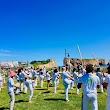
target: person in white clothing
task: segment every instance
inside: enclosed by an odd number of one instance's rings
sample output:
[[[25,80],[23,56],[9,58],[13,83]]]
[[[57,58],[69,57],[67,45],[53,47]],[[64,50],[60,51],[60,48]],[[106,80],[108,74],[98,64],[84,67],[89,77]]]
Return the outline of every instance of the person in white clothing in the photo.
[[[24,71],[24,68],[21,68],[21,72],[19,74],[19,79],[21,88],[21,92],[22,91],[24,87],[24,93],[27,93],[27,88],[24,82],[25,82],[25,78],[26,74]]]
[[[40,69],[39,74],[40,86],[42,89],[43,87],[43,83],[44,75],[42,71],[42,69]]]
[[[106,106],[106,110],[110,110],[110,66],[106,69],[108,69],[108,74],[106,76],[103,84],[104,88],[107,88],[107,93]]]
[[[19,88],[19,87],[14,84],[14,82],[13,78],[15,74],[13,71],[10,71],[8,79],[7,84],[8,93],[10,97],[10,105],[9,110],[13,110],[14,106],[15,99],[14,88],[14,87]]]
[[[47,91],[49,88],[51,77],[48,71],[46,71],[46,75],[47,85]]]
[[[82,83],[83,96],[82,99],[82,110],[88,110],[88,108],[89,102],[91,104],[92,108],[92,110],[98,110],[97,95],[97,86],[99,89],[100,82],[99,78],[97,77],[99,76],[97,76],[93,74],[92,75],[93,70],[93,66],[94,65],[90,64],[86,66],[86,74],[81,77],[77,80],[75,81],[79,81],[77,82]]]
[[[54,93],[56,93],[57,85],[58,74],[58,70],[56,69],[55,69],[52,76],[52,81],[54,85]]]
[[[78,75],[77,71],[76,73],[76,68],[74,68],[72,72],[72,77],[75,79],[77,79]],[[78,83],[74,81],[76,84],[76,94],[79,94]]]
[[[68,91],[69,87],[67,87],[71,84],[72,80],[75,80],[66,72],[66,68],[64,66],[62,69],[62,78],[64,87],[65,95],[65,99],[68,103],[69,100],[68,95]]]
[[[29,100],[28,100],[30,103],[33,96],[33,88],[32,84],[34,80],[31,80],[31,76],[27,75],[26,77],[25,75],[25,84],[29,90],[30,91]]]
[[[102,94],[103,92],[103,87],[102,83],[103,79],[103,75],[100,70],[100,68],[97,68],[96,76],[97,75],[99,77],[100,81],[100,88]]]
[[[1,73],[0,76],[0,93],[3,85],[3,79]]]

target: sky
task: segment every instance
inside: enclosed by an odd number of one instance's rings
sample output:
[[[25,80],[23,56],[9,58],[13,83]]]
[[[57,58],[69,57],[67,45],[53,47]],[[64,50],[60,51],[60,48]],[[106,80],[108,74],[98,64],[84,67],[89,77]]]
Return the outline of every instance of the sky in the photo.
[[[51,58],[55,60],[56,60],[58,66],[64,65],[63,64],[63,59],[65,55],[64,52],[65,48],[67,50],[67,54],[68,52],[72,58],[80,58],[80,56],[77,49],[77,45],[79,45],[82,55],[83,58],[93,58],[91,52],[93,52],[96,58],[104,58],[108,61],[110,58],[110,17],[110,1],[108,0],[0,0],[0,61],[16,61],[14,60],[20,61],[45,60]]]

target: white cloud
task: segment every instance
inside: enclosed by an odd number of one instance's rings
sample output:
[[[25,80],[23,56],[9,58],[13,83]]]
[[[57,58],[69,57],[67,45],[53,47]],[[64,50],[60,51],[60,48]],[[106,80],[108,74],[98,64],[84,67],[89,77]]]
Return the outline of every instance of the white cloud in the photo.
[[[9,57],[13,55],[10,54],[0,53],[0,57],[1,56]]]
[[[3,52],[7,53],[11,52],[11,51],[3,49],[0,49],[0,52]]]

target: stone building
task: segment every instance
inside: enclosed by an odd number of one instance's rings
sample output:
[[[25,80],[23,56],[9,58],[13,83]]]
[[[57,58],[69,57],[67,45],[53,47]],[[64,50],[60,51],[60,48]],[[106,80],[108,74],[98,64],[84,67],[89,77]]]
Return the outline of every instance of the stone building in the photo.
[[[63,63],[64,66],[77,66],[82,64],[85,65],[90,64],[97,65],[106,64],[106,60],[104,59],[96,58],[98,59],[82,59],[82,62],[81,59],[75,58],[64,58]]]

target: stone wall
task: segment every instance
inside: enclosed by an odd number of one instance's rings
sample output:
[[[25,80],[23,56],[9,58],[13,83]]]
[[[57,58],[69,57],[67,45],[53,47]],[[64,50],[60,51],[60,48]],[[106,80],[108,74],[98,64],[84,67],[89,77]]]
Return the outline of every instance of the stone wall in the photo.
[[[83,65],[91,64],[96,65],[102,64],[106,64],[106,63],[105,59],[99,59],[101,58],[93,59],[82,59],[82,62],[80,59],[76,58],[64,58],[63,63],[64,66],[68,65],[69,66],[77,66],[78,64],[82,64],[83,62]]]
[[[42,68],[45,66],[47,68],[52,68],[57,67],[56,62],[55,60],[51,60],[48,64],[45,64],[37,66],[37,67]]]

